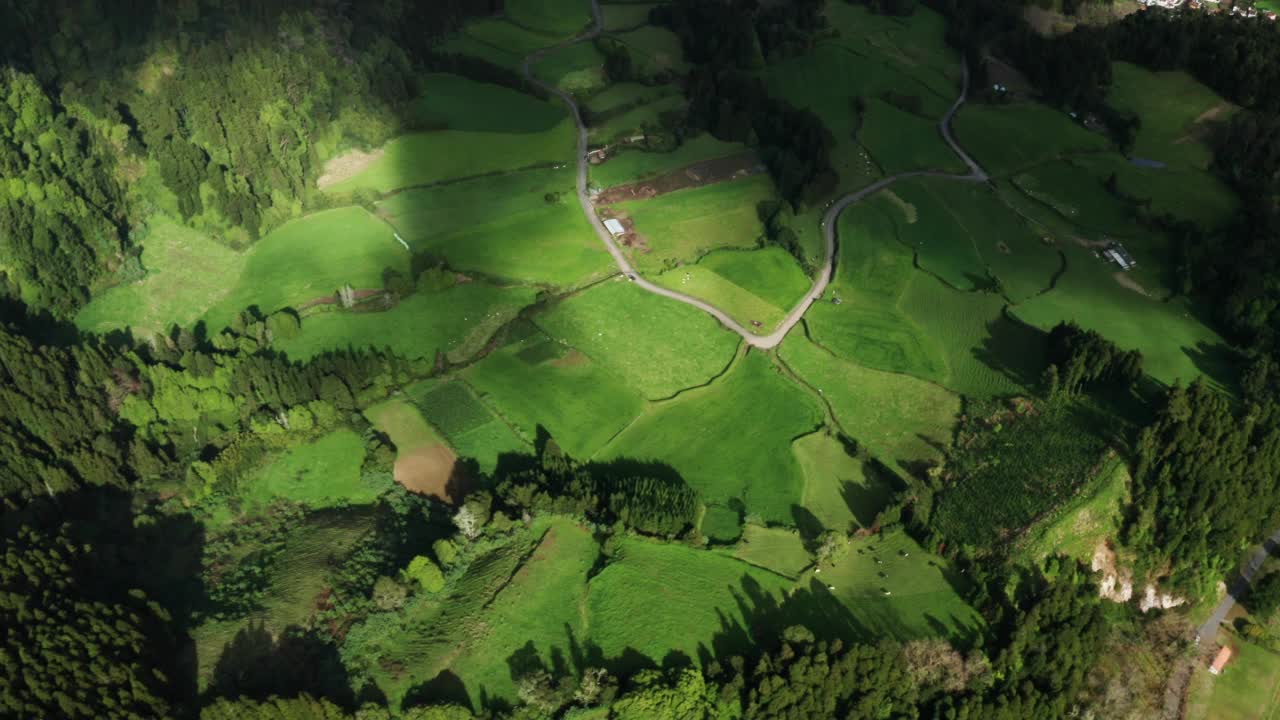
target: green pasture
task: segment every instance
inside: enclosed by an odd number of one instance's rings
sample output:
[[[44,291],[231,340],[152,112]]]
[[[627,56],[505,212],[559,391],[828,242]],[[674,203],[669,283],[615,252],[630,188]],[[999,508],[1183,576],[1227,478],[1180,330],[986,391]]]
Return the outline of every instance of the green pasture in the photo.
[[[808,573],[802,582],[829,593],[841,602],[847,611],[857,636],[867,640],[889,637],[902,641],[924,637],[942,636],[950,638],[971,637],[983,627],[982,617],[962,599],[952,584],[954,573],[945,569],[947,561],[923,549],[902,530],[876,536],[851,540],[848,553],[833,565],[823,566],[819,574]]]
[[[777,611],[790,580],[719,553],[627,536],[612,561],[591,581],[586,606],[592,641],[605,658],[623,658],[632,651],[658,664],[671,652],[680,652],[697,662],[708,654],[745,653],[752,645],[751,627],[762,619],[778,625]]]
[[[1062,554],[1088,564],[1100,543],[1117,537],[1122,523],[1124,507],[1128,504],[1130,475],[1124,463],[1114,459],[1102,472],[1099,478],[1088,486],[1084,492],[1062,508],[1058,514],[1033,527],[1017,542],[1022,553],[1037,563],[1048,556]]]
[[[477,399],[465,383],[457,379],[433,380],[421,382],[407,388],[406,392],[412,402],[429,422],[444,435],[460,457],[475,459],[483,473],[491,473],[496,466],[499,457],[506,453],[529,454],[532,448],[506,424]]]
[[[878,98],[868,98],[857,138],[866,149],[884,174],[893,174],[914,170],[930,170],[964,174],[967,167],[942,138],[936,121],[900,109]]]
[[[1052,160],[1084,153],[1107,152],[1111,147],[1106,135],[1089,131],[1063,112],[1038,103],[1017,103],[1006,105],[992,105],[968,103],[953,118],[953,130],[959,143],[972,155],[987,172],[997,176],[1019,172]]]
[[[601,9],[605,31],[613,31],[624,30],[647,24],[650,11],[660,3],[627,3],[601,3]]]
[[[849,454],[839,440],[826,433],[815,433],[796,439],[791,448],[803,470],[805,482],[802,504],[824,528],[840,532],[847,532],[855,528],[871,526],[877,514],[889,504],[897,488],[893,479],[878,477],[865,467],[863,460]]]
[[[440,436],[424,419],[420,412],[413,404],[401,399],[390,399],[365,409],[364,414],[379,431],[386,433],[399,453],[408,453],[420,448],[434,446],[445,442]]]
[[[528,438],[535,437],[537,425],[542,425],[569,455],[583,459],[589,458],[632,422],[644,410],[644,401],[615,371],[594,361],[581,352],[540,333],[521,342],[501,348],[462,372],[466,381],[481,394],[481,399]]]
[[[1220,676],[1212,676],[1204,666],[1196,667],[1192,681],[1186,716],[1188,720],[1275,720],[1280,717],[1280,653],[1242,639],[1234,633],[1225,633],[1218,638],[1233,648],[1235,654]]]
[[[1095,257],[1090,250],[1071,243],[1059,245],[1068,259],[1068,270],[1058,281],[1054,290],[1022,303],[1012,310],[1017,317],[1046,331],[1061,321],[1075,321],[1083,328],[1095,330],[1124,349],[1138,349],[1144,354],[1146,372],[1161,383],[1170,384],[1178,381],[1187,384],[1203,373],[1221,385],[1230,386],[1233,381],[1231,355],[1223,339],[1201,320],[1196,309],[1182,297],[1162,302],[1158,297],[1144,295],[1120,284],[1116,278],[1120,271],[1114,265]]]
[[[589,168],[592,186],[604,188],[627,184],[661,175],[700,161],[733,155],[748,149],[743,144],[720,141],[708,133],[703,133],[695,137],[686,139],[681,146],[670,152],[654,152],[635,149],[627,149],[602,164]]]
[[[292,338],[274,341],[273,345],[294,359],[305,360],[325,352],[349,347],[379,349],[387,347],[402,357],[431,359],[440,351],[451,361],[461,362],[476,354],[496,331],[534,301],[535,291],[527,287],[498,287],[485,282],[467,282],[439,292],[420,291],[400,301],[392,309],[376,312],[355,312],[333,311],[310,316],[303,320],[301,332]]]
[[[682,108],[686,103],[685,97],[678,95],[667,95],[624,112],[611,116],[590,128],[590,138],[593,143],[606,144],[641,133],[644,127],[658,125],[660,121],[660,116],[664,113]]]
[[[712,271],[769,303],[786,311],[795,306],[810,289],[811,282],[794,258],[785,250],[777,246],[769,246],[753,251],[720,251],[709,253],[697,265]]]
[[[584,104],[589,113],[596,115],[607,114],[619,108],[639,106],[652,103],[662,98],[673,95],[679,95],[678,89],[668,85],[651,86],[635,82],[620,82],[611,84],[606,88],[591,96]]]
[[[797,577],[803,570],[811,565],[813,561],[799,533],[794,529],[769,527],[753,524],[747,524],[741,538],[732,555],[745,562],[791,578]]]
[[[659,284],[706,301],[719,308],[747,328],[762,333],[770,331],[784,319],[787,311],[767,301],[701,264],[677,268],[653,278]]]
[[[824,300],[814,304],[806,316],[812,338],[840,357],[874,369],[906,374],[936,382],[958,392],[986,396],[1015,392],[1039,376],[1039,334],[1007,319],[1003,312],[1004,299],[997,294],[957,291],[913,267],[913,255],[906,243],[917,237],[920,243],[944,244],[941,236],[919,232],[931,225],[953,244],[945,250],[963,250],[967,241],[970,257],[976,256],[976,239],[964,236],[964,228],[933,224],[936,208],[925,207],[925,212],[893,191],[885,191],[841,215],[839,230],[840,254],[836,277]],[[1052,256],[1028,235],[1010,235],[1012,252]],[[982,232],[976,217],[970,219],[976,232]],[[899,232],[908,233],[906,242],[900,242]]]
[[[504,0],[503,9],[507,18],[517,25],[560,38],[570,37],[585,29],[592,21],[590,0]]]
[[[377,209],[415,251],[425,251],[445,258],[453,270],[474,271],[509,280],[571,287],[611,271],[612,261],[592,230],[576,200],[572,168],[540,170],[474,179],[444,186],[406,191],[380,202]]]
[[[222,276],[230,290],[203,315],[211,331],[226,327],[237,314],[249,306],[257,306],[263,314],[321,298],[332,297],[339,288],[348,284],[357,289],[383,287],[383,271],[388,268],[407,273],[410,254],[395,240],[390,228],[360,207],[345,207],[316,213],[288,223],[270,233],[252,246],[244,255],[242,271],[236,276]]]
[[[1107,100],[1110,105],[1122,111],[1135,112],[1141,117],[1141,124],[1132,153],[1136,156],[1202,170],[1207,169],[1213,155],[1206,141],[1211,122],[1227,119],[1237,109],[1183,71],[1154,72],[1126,62],[1115,62],[1112,67],[1113,81]]]
[[[429,73],[421,76],[422,96],[412,104],[410,111],[417,126],[435,129],[455,129],[476,132],[525,134],[540,133],[552,130],[565,119],[563,104],[553,100],[544,101],[536,97],[499,85],[479,82],[457,75],[445,73]]]
[[[463,681],[475,706],[480,707],[481,699],[498,697],[514,700],[518,694],[512,670],[526,671],[539,663],[552,668],[556,655],[565,658],[573,671],[580,672],[587,668],[577,665],[585,660],[573,654],[585,644],[587,627],[584,607],[587,597],[587,579],[600,550],[590,531],[566,519],[552,519],[536,523],[535,530],[545,529],[537,546],[510,580],[484,608],[483,615],[448,667]]]
[[[318,509],[334,506],[372,503],[385,487],[363,481],[361,471],[365,452],[363,439],[350,429],[342,429],[327,434],[312,442],[292,448],[270,462],[241,482],[241,492],[247,505],[265,508],[274,498],[282,498]]]
[[[1145,231],[1138,225],[1136,207],[1131,203],[1112,194],[1105,188],[1105,178],[1097,177],[1084,167],[1068,161],[1055,161],[1014,176],[1012,181],[1021,191],[1053,210],[1072,223],[1090,231],[1124,237],[1140,234]]]
[[[522,28],[506,20],[494,19],[481,19],[468,22],[462,30],[448,37],[436,47],[443,53],[466,55],[480,58],[515,71],[520,71],[525,57],[535,51],[554,43],[545,35]]]
[[[737,360],[731,370],[708,387],[691,390],[670,401],[656,404],[626,429],[601,454],[603,459],[622,457],[638,460],[655,460],[669,464],[710,503],[729,505],[734,499],[744,504],[747,515],[754,515],[771,524],[795,525],[794,509],[800,505],[804,484],[803,473],[790,451],[791,439],[814,429],[822,418],[815,401],[779,372],[764,354],[751,350]]]
[[[871,12],[866,6],[849,3],[829,3],[826,14],[833,28],[840,34],[830,42],[855,54],[878,59],[887,67],[905,75],[914,83],[945,99],[949,105],[959,93],[960,71],[959,57],[946,41],[947,21],[943,15],[929,8],[917,5],[910,16],[899,17]],[[903,84],[897,88],[904,91],[909,85]]]
[[[209,619],[193,628],[191,632],[197,664],[197,682],[203,689],[213,678],[215,669],[227,646],[234,641],[238,633],[260,628],[276,636],[288,627],[305,625],[314,609],[317,598],[333,583],[329,573],[332,559],[348,551],[370,528],[371,517],[363,511],[346,508],[339,512],[324,512],[311,514],[302,525],[289,534],[284,548],[274,565],[262,606],[248,617],[225,620]]]
[[[726,367],[733,356],[739,341],[737,336],[723,329],[715,319],[699,310],[641,290],[625,280],[619,278],[598,285],[555,304],[535,320],[547,333],[576,348],[600,364],[617,372],[645,397],[652,399],[668,397],[685,388],[705,383]]]
[[[148,274],[137,282],[112,288],[97,296],[76,315],[76,323],[83,331],[100,332],[129,327],[144,333],[163,333],[174,324],[189,328],[210,307],[232,290],[246,263],[247,253],[236,252],[198,231],[182,226],[165,215],[154,215],[147,222],[145,236],[142,241],[142,263]]]
[[[607,86],[607,79],[604,74],[604,57],[592,42],[583,42],[554,50],[541,57],[532,67],[535,76],[545,82],[575,95],[589,96]]]
[[[1237,213],[1240,203],[1234,192],[1215,176],[1207,171],[1175,166],[1160,168],[1139,167],[1117,154],[1107,154],[1076,159],[1075,164],[1093,174],[1096,179],[1105,183],[1112,173],[1116,176],[1118,189],[1123,195],[1148,203],[1152,213],[1159,215],[1172,215],[1177,218],[1194,222],[1203,228],[1212,230],[1227,224]]]
[[[673,73],[681,76],[690,66],[685,60],[682,46],[678,36],[668,28],[646,25],[637,29],[610,35],[626,45],[631,55],[634,69],[642,76],[650,77],[664,73]]]
[[[730,543],[735,542],[743,535],[743,528],[741,514],[738,510],[720,505],[706,505],[699,529],[702,535],[714,543]]]
[[[839,358],[800,336],[792,335],[781,345],[781,357],[793,371],[825,398],[844,431],[887,464],[905,468],[920,462],[936,462],[941,460],[945,447],[950,444],[953,426],[961,408],[960,397],[938,385],[905,375],[874,370]],[[861,508],[852,508],[858,519],[875,513]]]
[[[615,211],[629,215],[634,223],[635,231],[643,237],[650,250],[643,252],[633,248],[630,252],[633,263],[642,272],[660,271],[676,264],[693,262],[714,249],[726,247],[753,248],[764,231],[758,216],[756,206],[761,201],[775,198],[773,184],[767,175],[761,175],[670,193],[646,200],[630,201],[612,206]]]

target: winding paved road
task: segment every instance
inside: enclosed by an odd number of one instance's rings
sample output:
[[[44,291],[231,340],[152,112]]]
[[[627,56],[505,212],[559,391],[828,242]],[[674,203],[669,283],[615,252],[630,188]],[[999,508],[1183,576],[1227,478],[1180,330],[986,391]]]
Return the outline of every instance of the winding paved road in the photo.
[[[1221,624],[1237,601],[1237,596],[1247,592],[1253,577],[1261,567],[1271,549],[1280,546],[1280,529],[1277,529],[1254,554],[1242,569],[1240,575],[1228,582],[1227,593],[1209,618],[1199,629],[1197,633],[1198,641],[1202,647],[1212,647]]]
[[[603,26],[598,0],[592,0],[593,25],[591,29],[570,40],[535,52],[526,57],[523,64],[523,72],[529,81],[561,99],[570,110],[578,130],[577,153],[577,195],[584,214],[612,256],[618,269],[644,290],[693,306],[710,314],[752,346],[763,349],[776,348],[809,308],[825,291],[833,275],[836,249],[836,228],[839,215],[848,207],[900,180],[912,177],[939,177],[971,182],[986,182],[989,178],[976,161],[965,152],[953,138],[950,127],[951,119],[965,101],[969,77],[967,65],[962,66],[962,92],[940,122],[939,129],[945,141],[971,170],[967,175],[959,175],[930,171],[905,172],[885,177],[869,186],[843,196],[829,206],[821,225],[825,242],[825,262],[808,293],[791,311],[775,331],[767,335],[754,334],[724,312],[708,302],[652,283],[638,274],[598,216],[588,194],[588,131],[583,121],[579,107],[569,93],[540,81],[532,72],[532,65],[547,54],[578,43],[594,39],[601,34]]]

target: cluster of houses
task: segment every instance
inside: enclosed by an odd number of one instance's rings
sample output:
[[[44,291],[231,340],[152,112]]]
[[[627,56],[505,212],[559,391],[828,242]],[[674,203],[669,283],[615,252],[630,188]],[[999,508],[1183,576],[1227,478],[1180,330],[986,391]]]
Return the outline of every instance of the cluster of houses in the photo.
[[[1206,5],[1219,6],[1223,0],[1138,0],[1140,4],[1149,7],[1154,7],[1172,10],[1185,6],[1193,10],[1203,9]],[[1230,13],[1235,16],[1247,18],[1255,18],[1261,16],[1273,21],[1277,20],[1277,13],[1273,11],[1260,11],[1255,7],[1243,7],[1239,4],[1233,4]]]

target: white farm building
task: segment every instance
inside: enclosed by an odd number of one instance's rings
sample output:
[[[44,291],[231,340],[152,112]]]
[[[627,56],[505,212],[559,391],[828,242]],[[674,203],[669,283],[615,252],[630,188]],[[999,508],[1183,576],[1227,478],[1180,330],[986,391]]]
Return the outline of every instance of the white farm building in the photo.
[[[604,225],[613,237],[618,237],[626,233],[625,227],[623,225],[618,219],[611,218],[604,221]]]

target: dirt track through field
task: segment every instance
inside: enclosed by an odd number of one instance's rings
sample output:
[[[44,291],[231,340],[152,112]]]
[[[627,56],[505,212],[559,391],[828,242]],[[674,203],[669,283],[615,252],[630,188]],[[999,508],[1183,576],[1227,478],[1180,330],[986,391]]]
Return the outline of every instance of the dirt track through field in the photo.
[[[727,328],[741,336],[748,344],[761,349],[770,349],[779,345],[794,326],[799,323],[810,306],[822,296],[833,275],[835,259],[837,222],[841,213],[848,207],[902,179],[913,177],[936,177],[968,182],[987,182],[988,176],[971,156],[955,141],[950,128],[951,119],[965,101],[969,79],[968,64],[962,65],[962,86],[960,95],[938,125],[944,139],[970,170],[968,174],[960,175],[931,171],[912,171],[885,177],[869,186],[845,195],[829,205],[821,223],[825,242],[825,260],[810,290],[792,310],[774,332],[767,335],[756,335],[709,302],[653,284],[638,273],[597,214],[588,192],[588,132],[577,103],[569,93],[539,80],[532,72],[533,64],[549,53],[599,37],[604,26],[598,0],[592,0],[592,27],[586,32],[556,45],[536,51],[525,58],[522,69],[528,80],[565,103],[578,129],[577,154],[577,193],[583,212],[622,273],[636,285],[649,292],[681,302],[709,313]]]

